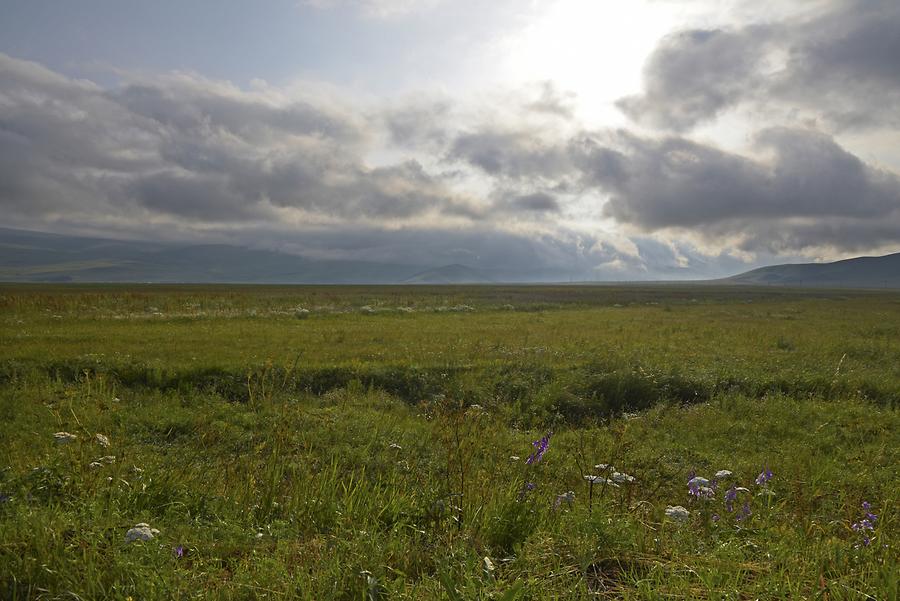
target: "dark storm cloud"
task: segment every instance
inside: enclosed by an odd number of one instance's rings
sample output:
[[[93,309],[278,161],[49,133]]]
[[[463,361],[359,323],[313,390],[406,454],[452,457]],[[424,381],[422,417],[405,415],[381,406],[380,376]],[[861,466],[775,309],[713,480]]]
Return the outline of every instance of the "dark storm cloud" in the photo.
[[[502,215],[506,217],[524,217],[529,219],[546,214],[552,214],[559,213],[562,208],[560,203],[556,196],[545,191],[526,192],[511,190],[502,190],[494,192],[495,201],[491,210],[492,214]]]
[[[381,116],[384,122],[392,143],[399,146],[426,147],[440,147],[445,143],[448,135],[447,124],[451,118],[452,106],[448,100],[435,100],[419,99],[405,102],[399,106],[384,111]]]
[[[762,78],[758,70],[772,33],[768,27],[756,27],[741,31],[709,30],[694,30],[675,33],[664,38],[649,59],[644,72],[645,90],[643,95],[625,98],[617,104],[630,118],[655,126],[679,130],[688,128],[701,121],[712,119],[725,109],[745,99],[749,91],[755,90]]]
[[[679,229],[696,232],[701,237],[738,240],[744,249],[767,248],[785,251],[828,245],[846,249],[859,248],[877,239],[881,242],[900,242],[900,179],[895,174],[873,168],[839,146],[831,137],[816,131],[781,128],[764,130],[758,137],[758,146],[772,156],[767,160],[755,160],[676,137],[655,140],[620,134],[618,144],[627,164],[626,169],[595,180],[613,195],[604,208],[605,215],[648,231]],[[882,230],[887,222],[893,224],[893,234],[887,236]]]
[[[552,143],[545,141],[537,132],[518,130],[485,129],[466,132],[455,138],[447,152],[447,159],[462,161],[494,177],[525,178],[551,178],[563,175],[570,170],[570,160],[565,150]]]
[[[132,82],[110,92],[87,82],[65,78],[36,64],[0,55],[0,176],[3,207],[8,218],[79,216],[85,221],[115,217],[125,220],[160,214],[194,221],[199,225],[273,219],[275,207],[299,208],[329,217],[382,219],[412,216],[428,212],[475,216],[479,209],[413,160],[371,169],[363,159],[372,127],[367,119],[324,98],[287,100],[267,90],[248,92],[191,75],[177,74],[150,81]]]
[[[900,126],[900,11],[900,4],[893,0],[861,0],[835,3],[815,16],[784,23],[752,25],[734,29],[690,30],[670,35],[663,39],[645,65],[645,90],[643,94],[622,99],[618,105],[632,119],[648,125],[682,131],[714,118],[726,110],[742,103],[751,103],[763,110],[801,111],[811,118],[822,119],[837,128],[886,125]]]
[[[543,192],[537,192],[516,197],[510,200],[510,208],[527,211],[540,212],[557,212],[561,209],[559,203],[554,196]]]

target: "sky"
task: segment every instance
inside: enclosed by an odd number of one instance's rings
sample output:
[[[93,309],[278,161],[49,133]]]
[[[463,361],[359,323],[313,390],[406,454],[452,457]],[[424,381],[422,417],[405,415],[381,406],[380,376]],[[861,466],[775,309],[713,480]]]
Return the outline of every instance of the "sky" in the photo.
[[[764,264],[830,260],[900,251],[900,3],[895,0],[708,0],[455,0],[85,1],[0,0],[0,226],[68,234],[199,243],[226,243],[291,252],[314,258],[369,260],[429,266],[459,263],[521,279],[566,280],[692,279],[725,276]]]

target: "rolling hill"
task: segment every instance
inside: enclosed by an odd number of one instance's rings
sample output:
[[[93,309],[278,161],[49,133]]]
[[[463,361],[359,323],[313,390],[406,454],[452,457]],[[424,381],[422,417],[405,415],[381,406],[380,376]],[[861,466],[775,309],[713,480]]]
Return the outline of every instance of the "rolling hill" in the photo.
[[[368,284],[400,282],[423,270],[422,265],[404,265],[357,261],[315,260],[285,253],[218,244],[189,245],[157,242],[113,240],[60,235],[0,228],[0,281],[39,282],[242,283],[287,283]]]
[[[861,257],[826,263],[788,264],[762,267],[718,281],[724,283],[750,285],[770,285],[800,287],[841,288],[900,289],[900,252],[878,257]]]

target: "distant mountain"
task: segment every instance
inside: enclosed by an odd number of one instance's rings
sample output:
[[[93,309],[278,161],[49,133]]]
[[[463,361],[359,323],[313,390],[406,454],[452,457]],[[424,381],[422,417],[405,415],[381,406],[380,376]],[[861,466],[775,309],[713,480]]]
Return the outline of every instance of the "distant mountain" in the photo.
[[[829,263],[787,264],[759,268],[719,281],[725,283],[755,285],[767,285],[826,288],[845,288],[900,289],[900,253],[877,257],[861,257]]]
[[[412,276],[402,282],[408,284],[458,284],[491,283],[495,281],[482,271],[460,264],[452,264],[423,271]]]
[[[225,245],[192,245],[139,241],[122,241],[61,235],[0,228],[0,281],[43,282],[251,283],[355,283],[366,284],[402,282],[422,270],[424,266],[391,264],[358,261],[316,260],[284,253]]]

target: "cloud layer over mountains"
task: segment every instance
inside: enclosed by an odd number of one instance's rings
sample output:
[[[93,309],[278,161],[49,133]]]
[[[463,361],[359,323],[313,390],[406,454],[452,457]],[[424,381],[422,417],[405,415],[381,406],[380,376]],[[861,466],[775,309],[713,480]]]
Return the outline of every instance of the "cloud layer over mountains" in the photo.
[[[66,76],[35,63],[0,53],[0,202],[5,226],[176,239],[205,239],[281,248],[314,256],[441,264],[453,262],[570,277],[636,278],[724,275],[745,260],[866,252],[900,245],[900,182],[896,165],[884,165],[859,149],[869,135],[896,140],[900,122],[900,5],[894,2],[835,2],[786,23],[760,22],[674,32],[660,41],[646,64],[644,91],[617,103],[635,126],[603,128],[580,122],[567,94],[549,83],[506,93],[501,104],[437,94],[386,100],[361,99],[314,82],[279,89],[263,83],[245,88],[192,73],[122,74],[118,85],[107,86]],[[724,148],[697,131],[730,115],[740,115],[750,135],[743,148]]]

